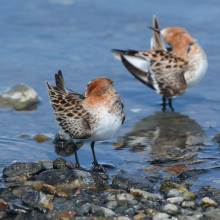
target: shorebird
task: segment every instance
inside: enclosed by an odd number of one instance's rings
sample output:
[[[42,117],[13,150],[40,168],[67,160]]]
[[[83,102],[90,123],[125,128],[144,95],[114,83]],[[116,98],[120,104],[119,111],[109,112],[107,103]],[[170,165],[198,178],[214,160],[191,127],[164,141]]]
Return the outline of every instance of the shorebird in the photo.
[[[112,51],[117,56],[115,57],[121,59],[124,65],[130,72],[133,75],[140,81],[162,96],[163,100],[163,106],[166,106],[166,98],[169,98],[169,105],[173,111],[171,99],[185,93],[189,87],[191,87],[195,85],[202,79],[206,72],[208,64],[207,56],[196,40],[190,36],[186,29],[178,27],[171,27],[160,30],[156,16],[153,17],[153,27],[148,27],[154,30],[154,36],[151,40],[151,49],[146,51],[124,50],[113,49]],[[161,36],[162,35],[167,44],[171,46],[171,48],[166,48]]]
[[[72,138],[77,168],[80,167],[77,154],[77,142],[91,141],[91,147],[94,161],[92,170],[97,170],[101,172],[105,172],[104,167],[98,163],[95,155],[94,148],[95,142],[105,140],[111,138],[120,128],[124,122],[125,118],[123,110],[124,106],[119,94],[115,91],[113,81],[106,78],[97,78],[88,83],[85,93],[82,95],[66,88],[62,74],[63,73],[59,70],[55,77],[56,86],[52,86],[50,83],[46,82],[51,104],[55,115],[60,127]]]

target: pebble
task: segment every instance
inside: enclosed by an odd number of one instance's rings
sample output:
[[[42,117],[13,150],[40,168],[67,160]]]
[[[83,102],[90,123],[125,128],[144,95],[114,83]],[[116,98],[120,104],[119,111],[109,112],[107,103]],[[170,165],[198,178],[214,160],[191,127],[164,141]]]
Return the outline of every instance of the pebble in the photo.
[[[52,140],[53,139],[42,134],[38,134],[34,136],[33,139],[37,141],[39,144],[40,142],[40,144],[45,142],[46,141]]]
[[[180,207],[173,204],[166,204],[162,209],[162,211],[168,214],[175,215],[176,215],[180,213],[181,213],[181,211]]]
[[[117,202],[115,201],[111,201],[105,204],[106,208],[113,210],[114,209],[117,207]]]
[[[8,167],[5,167],[3,170],[3,176],[6,177],[12,177],[22,175],[26,175],[30,176],[40,172],[41,171],[45,170],[45,167],[41,164],[37,163],[33,163],[17,162]]]
[[[213,200],[207,197],[204,197],[201,201],[201,205],[204,206],[204,205],[207,206],[211,206],[216,207],[218,204]]]
[[[123,216],[119,216],[118,218],[117,216],[117,220],[130,220],[130,218],[128,217]]]
[[[169,189],[165,191],[165,198],[180,197],[182,197],[182,195],[178,190],[174,189]]]
[[[183,199],[183,197],[174,197],[166,199],[166,201],[171,202],[169,203],[180,205],[178,204],[182,203]]]
[[[9,209],[10,205],[5,201],[1,199],[0,200],[0,210],[4,210]]]
[[[34,208],[36,208],[40,211],[44,212],[44,213],[48,210],[53,210],[53,204],[52,202],[47,195],[40,191],[36,191],[32,190],[33,191],[27,191],[22,194],[21,198],[22,202],[31,206]]]
[[[127,191],[128,192],[130,192],[130,189],[135,188],[135,189],[139,189],[148,191],[152,191],[153,187],[153,184],[147,179],[139,175],[131,173],[122,173],[114,178],[112,183],[112,187],[116,189],[123,189]]]
[[[171,219],[169,217],[171,216],[165,213],[158,213],[153,216],[153,220],[164,220]]]
[[[68,219],[74,219],[76,212],[72,210],[64,210],[66,211],[58,212],[54,217],[54,218],[63,219],[64,220],[65,218]]]
[[[136,220],[140,220],[145,218],[147,216],[144,214],[137,214],[139,215],[135,215],[133,219]]]
[[[193,201],[183,201],[182,203],[182,207],[185,208],[190,208],[194,210],[196,209],[196,203]]]
[[[94,216],[101,217],[109,218],[111,217],[115,217],[116,215],[116,213],[110,209],[103,207],[100,207],[96,208],[93,212]]]
[[[17,109],[21,109],[39,102],[39,99],[37,94],[34,89],[30,87],[25,84],[22,83],[13,87],[6,93],[2,95],[0,95],[0,102],[1,106],[3,106]]]
[[[86,203],[79,208],[81,209],[76,210],[80,213],[78,214],[85,215],[90,214],[92,211],[92,205],[90,203]]]
[[[30,190],[34,190],[34,187],[30,185],[31,186],[25,186],[15,187],[12,192],[12,194],[19,198],[21,198],[21,197],[23,193],[24,192]]]

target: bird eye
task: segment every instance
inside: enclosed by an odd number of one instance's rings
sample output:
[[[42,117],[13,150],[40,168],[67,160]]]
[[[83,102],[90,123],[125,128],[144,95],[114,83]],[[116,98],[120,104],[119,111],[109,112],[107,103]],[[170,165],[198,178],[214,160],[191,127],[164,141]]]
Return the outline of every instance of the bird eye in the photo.
[[[187,53],[190,53],[191,49],[191,46],[195,44],[194,43],[190,43],[188,48]]]

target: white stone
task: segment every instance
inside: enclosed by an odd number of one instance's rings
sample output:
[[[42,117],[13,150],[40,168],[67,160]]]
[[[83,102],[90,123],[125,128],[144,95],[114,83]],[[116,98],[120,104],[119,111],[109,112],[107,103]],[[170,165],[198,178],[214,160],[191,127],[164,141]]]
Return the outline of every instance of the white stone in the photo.
[[[116,219],[119,220],[130,220],[130,218],[124,216],[120,216]]]
[[[194,201],[183,201],[182,203],[182,207],[185,208],[191,208],[195,210],[196,209],[196,205]]]
[[[168,214],[164,213],[158,213],[153,216],[153,220],[166,220],[170,219]]]
[[[135,197],[131,194],[125,193],[120,193],[122,194],[117,194],[117,199],[120,200],[133,200],[134,198]]]
[[[204,205],[216,207],[218,204],[213,200],[208,197],[204,197],[201,201],[201,202],[202,207]]]
[[[174,198],[170,198],[166,199],[167,201],[173,204],[177,204],[177,205],[181,203],[182,203],[183,199],[183,197],[172,197]]]
[[[163,207],[162,211],[169,214],[174,215],[175,215],[181,212],[180,208],[173,204],[167,204]]]

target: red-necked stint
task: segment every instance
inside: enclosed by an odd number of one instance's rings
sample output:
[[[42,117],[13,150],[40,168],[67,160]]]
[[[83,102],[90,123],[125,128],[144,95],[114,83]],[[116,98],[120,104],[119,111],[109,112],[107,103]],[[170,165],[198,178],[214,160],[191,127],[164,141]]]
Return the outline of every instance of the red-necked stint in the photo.
[[[152,89],[163,97],[163,105],[168,97],[169,103],[172,108],[171,99],[185,93],[188,88],[194,86],[202,79],[206,72],[208,65],[207,56],[195,39],[190,36],[186,29],[178,27],[171,27],[160,30],[158,22],[154,15],[153,24],[154,28],[148,27],[154,30],[154,36],[151,40],[151,50],[142,51],[128,50],[127,51],[114,49],[111,51],[116,54],[116,58],[121,59],[126,68],[140,81]],[[171,46],[171,48],[166,48],[161,36],[162,35],[167,44]]]
[[[50,83],[46,82],[51,104],[55,115],[60,127],[73,139],[75,156],[77,166],[80,167],[77,155],[77,149],[76,145],[78,142],[91,141],[91,148],[93,153],[94,163],[92,170],[97,170],[105,172],[105,169],[97,161],[94,150],[94,145],[96,141],[102,141],[113,137],[113,136],[120,128],[124,122],[125,118],[123,110],[124,106],[119,94],[115,91],[113,81],[106,78],[98,78],[93,80],[87,85],[85,93],[81,95],[71,90],[67,92],[61,70],[55,76],[56,86],[52,86]]]

